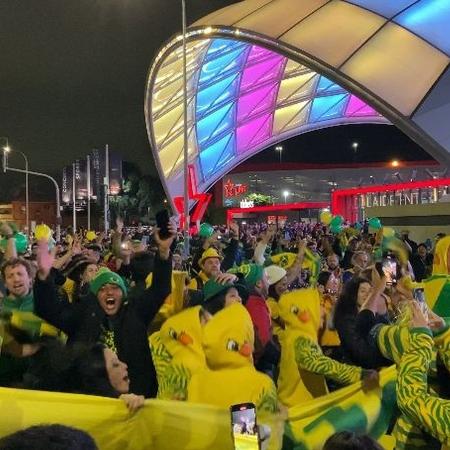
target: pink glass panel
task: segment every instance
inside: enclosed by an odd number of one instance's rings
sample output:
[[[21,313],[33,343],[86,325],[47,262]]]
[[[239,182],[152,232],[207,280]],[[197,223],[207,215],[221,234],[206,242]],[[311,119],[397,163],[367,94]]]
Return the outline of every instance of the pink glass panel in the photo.
[[[244,95],[239,99],[238,108],[238,121],[239,123],[245,119],[272,107],[277,93],[278,83],[273,83],[260,88],[260,89]]]
[[[259,60],[263,58],[268,57],[272,55],[275,55],[275,53],[265,48],[255,45],[253,45],[249,53],[247,60],[247,64],[256,61],[254,60]]]
[[[271,129],[272,118],[272,114],[269,113],[255,119],[243,125],[237,129],[237,152],[240,154],[245,152],[259,143],[269,138]]]
[[[348,117],[355,116],[377,116],[379,115],[375,110],[360,99],[356,96],[352,95],[348,103],[345,115]]]
[[[281,70],[284,66],[284,60],[285,58],[279,55],[274,55],[273,57],[260,63],[254,65],[249,67],[246,67],[242,76],[241,87],[240,86],[241,92],[246,90],[251,87],[255,86],[256,84],[271,80],[277,78],[279,78]]]

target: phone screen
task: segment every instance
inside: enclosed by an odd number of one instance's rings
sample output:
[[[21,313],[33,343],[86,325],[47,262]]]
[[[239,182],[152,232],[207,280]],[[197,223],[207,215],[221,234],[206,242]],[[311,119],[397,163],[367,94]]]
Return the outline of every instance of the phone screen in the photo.
[[[382,266],[382,270],[385,275],[387,279],[387,284],[389,285],[396,284],[397,282],[397,265],[396,261],[392,258],[388,256],[388,257],[384,258],[383,261]]]
[[[414,299],[420,303],[425,303],[425,295],[424,288],[415,288],[413,292]]]
[[[255,405],[251,403],[245,403],[243,404],[233,405],[231,408],[231,412],[232,432],[235,450],[259,450],[260,446],[257,426]]]

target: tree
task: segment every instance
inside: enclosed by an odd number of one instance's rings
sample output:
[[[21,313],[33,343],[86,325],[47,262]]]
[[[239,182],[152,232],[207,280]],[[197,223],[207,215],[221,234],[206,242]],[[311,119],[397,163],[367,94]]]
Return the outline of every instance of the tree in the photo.
[[[251,193],[244,199],[247,201],[253,201],[254,205],[257,206],[262,206],[269,205],[273,203],[272,197],[268,195],[266,195],[259,193]]]
[[[164,193],[160,181],[157,177],[150,175],[142,175],[139,168],[132,163],[126,162],[124,165],[124,179],[121,191],[118,196],[111,197],[110,206],[112,212],[114,216],[121,215],[127,224],[138,221],[144,223],[148,223],[150,218],[154,216],[156,212],[163,207]]]

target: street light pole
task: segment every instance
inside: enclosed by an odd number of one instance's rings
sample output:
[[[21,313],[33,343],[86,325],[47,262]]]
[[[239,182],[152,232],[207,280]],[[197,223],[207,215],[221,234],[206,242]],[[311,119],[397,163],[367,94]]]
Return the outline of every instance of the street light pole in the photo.
[[[277,145],[275,148],[276,151],[279,152],[279,161],[281,165],[282,162],[282,156],[283,146],[281,145]]]
[[[188,110],[187,87],[187,54],[186,31],[187,27],[186,22],[186,4],[185,0],[182,0],[182,24],[183,46],[183,99],[184,109],[183,113],[184,129],[184,137],[183,142],[184,150],[183,154],[184,158],[184,223],[184,247],[185,257],[189,257],[189,227],[190,223],[189,210],[189,185],[188,142]]]
[[[76,233],[77,231],[76,210],[76,170],[75,163],[73,163],[72,166],[72,202],[73,206],[72,223],[73,232]]]
[[[26,222],[27,234],[30,234],[29,210],[29,165],[27,156],[21,151],[17,151],[23,156],[25,162],[26,180],[26,201],[25,199],[26,207]]]
[[[88,154],[86,158],[87,164],[87,212],[88,230],[91,230],[91,215],[90,206],[91,188],[91,184],[90,163],[90,157]]]

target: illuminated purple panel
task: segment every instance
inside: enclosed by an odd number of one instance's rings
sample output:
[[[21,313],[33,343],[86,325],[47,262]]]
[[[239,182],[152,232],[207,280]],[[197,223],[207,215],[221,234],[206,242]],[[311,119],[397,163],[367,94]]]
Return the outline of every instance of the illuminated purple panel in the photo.
[[[269,138],[271,133],[272,119],[272,113],[268,113],[249,122],[237,129],[237,150],[239,154],[245,153],[245,152],[259,143]]]
[[[379,115],[375,110],[360,99],[356,96],[352,95],[348,103],[347,108],[345,114],[346,117],[357,116],[377,116]]]
[[[278,83],[273,83],[255,91],[253,91],[240,97],[238,105],[238,121],[239,123],[245,119],[270,108],[273,107],[278,90]]]
[[[270,52],[274,56],[262,62],[249,67],[249,66],[246,67],[242,76],[241,87],[241,92],[246,90],[256,84],[271,80],[279,77],[281,71],[284,67],[285,58],[280,55],[276,55]]]

